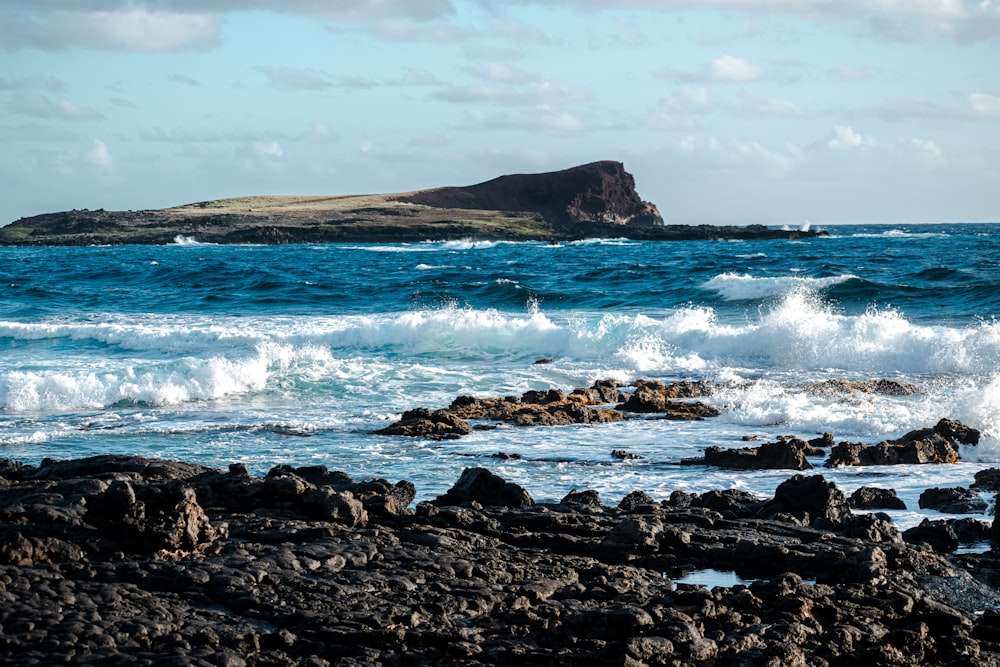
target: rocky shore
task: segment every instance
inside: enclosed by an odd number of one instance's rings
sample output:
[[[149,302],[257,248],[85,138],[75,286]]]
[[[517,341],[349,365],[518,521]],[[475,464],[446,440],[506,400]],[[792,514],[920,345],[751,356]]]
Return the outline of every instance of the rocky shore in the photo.
[[[893,502],[892,493],[855,493],[850,499],[820,475],[792,473],[766,500],[733,489],[655,498],[637,490],[615,506],[604,505],[595,491],[578,490],[557,503],[535,503],[530,492],[481,468],[468,468],[443,497],[414,505],[415,487],[406,481],[356,480],[321,467],[274,467],[266,477],[253,477],[237,462],[224,471],[173,461],[106,456],[31,466],[0,459],[0,663],[22,665],[480,665],[1000,665],[1000,551],[958,555],[940,535],[1000,545],[1000,535],[981,520],[943,521],[901,534],[887,515],[853,510]],[[686,571],[708,568],[735,572],[750,583],[711,588],[679,582]],[[979,490],[997,491],[1000,471],[989,470],[976,477]]]

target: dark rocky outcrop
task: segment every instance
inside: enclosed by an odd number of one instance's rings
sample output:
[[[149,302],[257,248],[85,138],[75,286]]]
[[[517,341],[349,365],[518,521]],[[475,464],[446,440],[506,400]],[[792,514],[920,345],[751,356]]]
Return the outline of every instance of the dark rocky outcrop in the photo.
[[[955,463],[960,460],[959,451],[959,444],[975,445],[979,439],[979,431],[954,420],[942,419],[932,428],[919,429],[910,432],[898,439],[886,441],[873,446],[857,443],[841,442],[834,447],[825,465],[829,467],[861,465],[887,465],[902,464]]]
[[[810,393],[829,396],[838,395],[876,394],[891,396],[905,396],[919,393],[919,389],[914,385],[886,379],[859,381],[829,380],[805,386],[805,390]]]
[[[458,480],[444,495],[440,496],[433,502],[437,505],[462,505],[475,504],[479,506],[520,507],[532,505],[534,501],[531,496],[523,487],[505,480],[484,468],[466,468]]]
[[[905,510],[907,505],[898,497],[895,489],[887,489],[872,487],[860,487],[851,494],[849,498],[850,503],[853,508],[868,510],[878,509]]]
[[[389,426],[375,431],[376,434],[427,438],[436,440],[451,439],[472,433],[473,429],[468,423],[447,410],[438,410],[432,411],[425,408],[417,408],[403,413],[399,421],[395,422]]]
[[[974,477],[974,482],[970,488],[977,491],[984,491],[995,492],[1000,491],[1000,469],[996,468],[990,468],[977,472]]]
[[[684,459],[680,462],[684,465],[706,465],[728,469],[745,470],[787,469],[792,470],[805,470],[814,467],[805,457],[810,456],[820,456],[824,454],[823,448],[832,445],[833,437],[827,433],[820,437],[807,441],[791,436],[779,436],[776,442],[768,443],[753,447],[723,449],[717,446],[712,446],[705,449],[703,456]]]
[[[47,462],[37,467],[0,463],[0,663],[23,665],[73,664],[226,665],[634,665],[996,665],[1000,658],[1000,597],[993,583],[1000,572],[999,552],[947,555],[905,542],[880,515],[851,516],[842,493],[820,477],[792,477],[766,502],[735,490],[673,495],[660,503],[639,490],[614,507],[604,506],[595,491],[572,492],[556,504],[489,504],[509,483],[487,472],[463,472],[454,502],[421,503],[411,511],[412,484],[379,480],[361,482],[319,466],[277,466],[264,478],[251,477],[240,463],[222,471],[139,458],[103,457],[76,462]],[[136,532],[156,536],[180,502],[198,539],[156,550],[132,548]],[[736,572],[747,584],[711,588],[672,580],[684,572],[706,568]],[[352,520],[332,507],[361,509]],[[981,521],[962,533],[983,535]],[[959,536],[958,522],[946,524]]]
[[[975,491],[962,487],[954,487],[952,488],[933,488],[923,491],[920,495],[918,501],[919,507],[923,509],[932,509],[946,513],[962,514],[985,513],[988,504]]]
[[[441,208],[511,211],[536,213],[559,229],[612,225],[663,226],[663,220],[655,206],[641,200],[635,190],[634,180],[620,162],[602,161],[548,173],[506,175],[472,186],[438,188],[400,197],[401,201]]]
[[[666,384],[656,381],[641,381],[634,382],[635,390],[617,409],[635,413],[671,413],[682,414],[686,412],[708,416],[717,416],[718,412],[699,403],[683,403],[676,400],[701,397],[710,394],[710,389],[706,383],[685,381]]]

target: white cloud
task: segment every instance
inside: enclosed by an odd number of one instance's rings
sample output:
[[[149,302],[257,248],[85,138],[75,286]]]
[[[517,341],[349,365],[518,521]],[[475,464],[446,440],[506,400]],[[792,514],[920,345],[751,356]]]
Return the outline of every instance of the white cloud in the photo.
[[[80,106],[66,99],[54,101],[39,93],[32,91],[22,90],[12,96],[7,106],[9,111],[38,118],[54,118],[70,120],[94,120],[104,118],[102,114],[92,109]]]
[[[805,152],[799,147],[789,143],[778,149],[769,148],[757,141],[723,141],[714,136],[706,139],[690,136],[686,136],[674,142],[674,150],[701,167],[716,170],[738,170],[769,174],[774,177],[783,177],[796,169],[805,160]]]
[[[187,13],[153,10],[137,4],[128,3],[113,10],[77,10],[72,6],[46,12],[34,6],[21,10],[9,8],[0,11],[0,43],[8,50],[30,47],[46,50],[61,50],[75,47],[134,52],[166,52],[209,49],[218,43],[221,18],[201,12]]]
[[[456,103],[487,103],[539,107],[552,106],[565,106],[589,100],[590,96],[585,90],[541,76],[496,63],[487,63],[485,67],[475,72],[484,81],[470,84],[446,86],[434,92],[431,97],[437,100]]]
[[[764,72],[762,68],[744,59],[728,55],[724,55],[710,62],[706,68],[706,73],[709,79],[719,82],[730,82],[737,83],[753,81],[761,78]]]
[[[980,93],[970,93],[967,98],[969,106],[975,114],[994,117],[1000,115],[1000,96],[989,95]]]
[[[765,99],[755,99],[751,101],[751,105],[754,110],[763,115],[783,117],[799,117],[804,115],[803,110],[796,104],[788,100],[775,98],[767,98]]]
[[[183,74],[172,74],[167,76],[167,80],[175,83],[197,87],[201,85],[199,81],[190,76]]]
[[[331,87],[333,83],[322,74],[310,69],[305,69],[290,67],[277,67],[263,66],[256,68],[265,75],[271,85],[277,88],[285,90],[317,90]]]
[[[679,92],[665,96],[662,100],[662,104],[669,108],[679,110],[701,110],[707,108],[712,104],[713,98],[710,90],[704,86],[692,85],[686,85],[681,88]]]
[[[114,159],[107,145],[99,139],[95,139],[92,144],[91,148],[85,153],[84,159],[99,170],[103,172],[111,172],[114,168]]]
[[[254,149],[258,155],[269,158],[281,158],[284,154],[281,144],[276,141],[273,140],[269,141],[255,142]]]
[[[529,133],[565,134],[587,129],[586,123],[573,114],[544,105],[538,107],[512,112],[488,112],[476,109],[466,111],[464,119],[458,126],[462,130],[485,131],[517,131]]]
[[[845,151],[861,149],[866,149],[874,147],[876,142],[873,138],[862,135],[848,126],[842,125],[835,125],[832,133],[827,142],[828,148],[835,151]]]
[[[547,34],[538,28],[523,21],[514,18],[497,16],[490,21],[490,30],[497,37],[520,44],[537,45],[550,45],[552,41]]]
[[[961,0],[623,0],[613,3],[602,0],[508,0],[507,5],[569,6],[588,11],[637,8],[664,11],[680,11],[710,7],[755,16],[794,16],[816,21],[839,20],[855,22],[869,22],[881,33],[900,39],[914,39],[918,37],[949,37],[960,41],[1000,37],[1000,3],[983,0],[976,2]],[[486,5],[493,0],[479,0]]]
[[[327,123],[320,121],[314,121],[307,129],[307,130],[298,136],[297,139],[312,144],[333,143],[339,140],[339,135]]]
[[[914,163],[925,168],[934,168],[944,166],[947,162],[943,149],[937,142],[928,139],[912,138],[901,142],[904,157],[909,159]]]
[[[371,26],[371,34],[385,41],[398,42],[411,42],[424,41],[441,44],[452,44],[467,41],[475,37],[476,33],[467,29],[447,23],[436,23],[430,24],[407,18],[391,18],[374,22]]]

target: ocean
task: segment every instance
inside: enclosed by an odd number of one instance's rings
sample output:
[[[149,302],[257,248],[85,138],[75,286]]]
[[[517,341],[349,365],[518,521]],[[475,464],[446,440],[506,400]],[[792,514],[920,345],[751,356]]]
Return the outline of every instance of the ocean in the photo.
[[[888,512],[903,529],[940,513],[918,509],[919,492],[934,486],[971,485],[974,473],[1000,462],[1000,225],[831,226],[829,238],[741,242],[645,242],[602,240],[562,243],[447,242],[220,247],[181,237],[168,246],[0,248],[0,457],[36,464],[44,457],[67,459],[107,453],[179,459],[222,468],[241,461],[256,475],[278,464],[327,466],[360,479],[412,480],[422,501],[449,489],[465,467],[481,466],[522,485],[539,501],[557,501],[571,490],[596,489],[607,505],[638,488],[662,500],[672,492],[738,488],[767,497],[792,471],[737,472],[678,464],[711,445],[742,448],[745,435],[768,441],[785,434],[811,438],[829,431],[837,441],[880,442],[950,417],[982,430],[980,445],[961,447],[962,464],[824,469],[820,458],[815,469],[848,493],[861,486],[894,487],[910,509]],[[708,402],[722,415],[696,423],[647,419],[591,426],[503,427],[444,442],[372,435],[408,409],[446,407],[457,395],[506,396],[534,389],[583,387],[605,379],[705,380],[714,387]],[[916,385],[914,396],[818,395],[804,387],[825,380],[884,379]],[[610,454],[622,448],[642,458],[620,461]]]

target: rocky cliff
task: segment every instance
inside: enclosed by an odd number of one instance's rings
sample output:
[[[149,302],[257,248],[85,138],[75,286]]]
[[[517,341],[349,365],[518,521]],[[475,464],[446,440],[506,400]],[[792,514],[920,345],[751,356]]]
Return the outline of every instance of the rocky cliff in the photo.
[[[655,205],[641,200],[636,191],[633,176],[626,172],[622,163],[614,161],[600,161],[564,170],[544,173],[506,175],[475,185],[464,187],[449,187],[424,191],[400,198],[401,201],[441,208],[509,211],[536,213],[557,227],[569,229],[582,224],[657,226],[663,226],[663,220]]]

